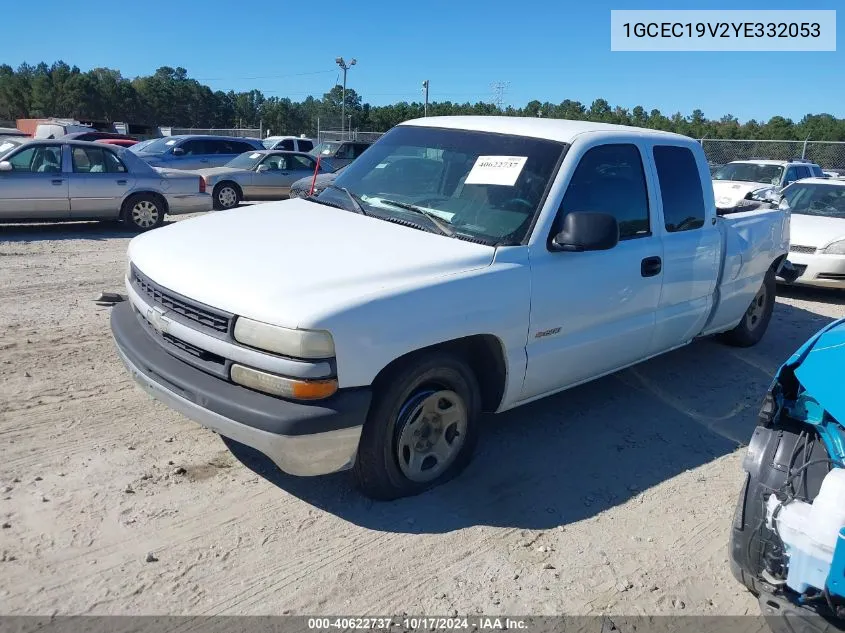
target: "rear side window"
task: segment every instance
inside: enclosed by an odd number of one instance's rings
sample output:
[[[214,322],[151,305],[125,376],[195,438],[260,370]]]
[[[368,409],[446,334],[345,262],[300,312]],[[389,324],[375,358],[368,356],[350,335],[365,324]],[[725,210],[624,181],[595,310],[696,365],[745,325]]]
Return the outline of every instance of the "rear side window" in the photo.
[[[695,158],[690,149],[676,146],[656,146],[652,149],[657,171],[663,208],[665,227],[667,232],[675,232],[699,229],[704,225],[705,215],[705,208],[701,180]]]
[[[802,166],[798,166],[797,168],[798,180],[811,177],[812,173],[809,167]]]
[[[816,165],[812,165],[810,168],[813,176],[822,178],[826,177],[823,171],[820,167]]]
[[[284,139],[277,145],[276,149],[291,151],[295,150],[294,149],[294,141],[291,139]]]
[[[299,150],[305,152],[311,151],[314,147],[312,141],[308,140],[299,140],[298,142],[299,146]]]
[[[595,147],[587,151],[581,159],[567,188],[558,216],[561,223],[565,215],[571,212],[593,212],[606,213],[615,216],[619,225],[620,240],[650,236],[649,210],[646,184],[641,156],[638,148],[631,144],[609,144]]]

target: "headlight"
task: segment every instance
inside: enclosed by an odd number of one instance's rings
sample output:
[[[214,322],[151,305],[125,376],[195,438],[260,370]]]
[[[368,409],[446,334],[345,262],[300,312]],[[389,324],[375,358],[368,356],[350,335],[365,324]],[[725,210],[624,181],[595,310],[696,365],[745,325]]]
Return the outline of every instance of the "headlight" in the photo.
[[[235,323],[234,336],[237,341],[246,345],[260,349],[298,358],[315,359],[328,358],[334,356],[335,351],[332,336],[326,331],[289,329],[263,323],[239,316]]]
[[[333,379],[308,381],[288,378],[272,374],[234,363],[231,369],[231,378],[234,383],[273,395],[301,400],[314,400],[326,398],[334,394],[337,390],[337,380]]]
[[[845,240],[840,240],[830,244],[821,251],[821,252],[826,254],[845,255]]]

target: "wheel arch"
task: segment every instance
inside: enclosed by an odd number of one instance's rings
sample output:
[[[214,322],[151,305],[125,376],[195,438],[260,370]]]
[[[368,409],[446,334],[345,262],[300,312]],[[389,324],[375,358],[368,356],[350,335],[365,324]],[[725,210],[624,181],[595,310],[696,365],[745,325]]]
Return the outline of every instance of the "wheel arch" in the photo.
[[[390,362],[380,370],[373,381],[373,389],[377,391],[399,367],[410,363],[423,354],[435,351],[451,352],[465,360],[476,377],[481,394],[481,407],[483,412],[488,413],[495,412],[499,407],[503,399],[507,383],[508,372],[505,349],[500,339],[493,334],[476,334],[437,343],[410,351]]]
[[[224,185],[228,184],[233,186],[236,190],[241,200],[245,199],[242,186],[236,181],[231,179],[224,179],[212,186],[212,195],[216,195],[216,192]]]

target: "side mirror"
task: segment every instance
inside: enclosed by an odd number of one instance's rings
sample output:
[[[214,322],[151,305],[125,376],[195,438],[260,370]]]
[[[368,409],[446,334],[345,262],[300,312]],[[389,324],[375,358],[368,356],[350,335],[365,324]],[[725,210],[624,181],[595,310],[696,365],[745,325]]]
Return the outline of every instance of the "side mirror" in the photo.
[[[264,164],[260,164],[256,169],[256,173],[261,173],[269,171],[269,166]]]
[[[13,171],[13,167],[11,163],[7,161],[0,161],[0,172],[8,172]]]
[[[185,151],[183,148],[179,147],[174,147],[172,150],[172,155],[176,156],[180,156],[185,155]]]
[[[555,251],[572,251],[577,252],[613,249],[619,242],[619,227],[615,216],[606,213],[590,212],[571,212],[564,217],[562,230],[552,238],[551,249]]]

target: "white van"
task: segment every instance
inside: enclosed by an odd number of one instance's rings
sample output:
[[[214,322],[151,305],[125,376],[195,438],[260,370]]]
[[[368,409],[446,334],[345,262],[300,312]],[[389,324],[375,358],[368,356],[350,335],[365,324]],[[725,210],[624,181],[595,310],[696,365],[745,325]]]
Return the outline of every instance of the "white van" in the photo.
[[[38,139],[57,139],[67,134],[78,132],[86,132],[94,130],[91,126],[84,125],[77,121],[69,121],[57,120],[38,124],[35,131],[33,138]]]

